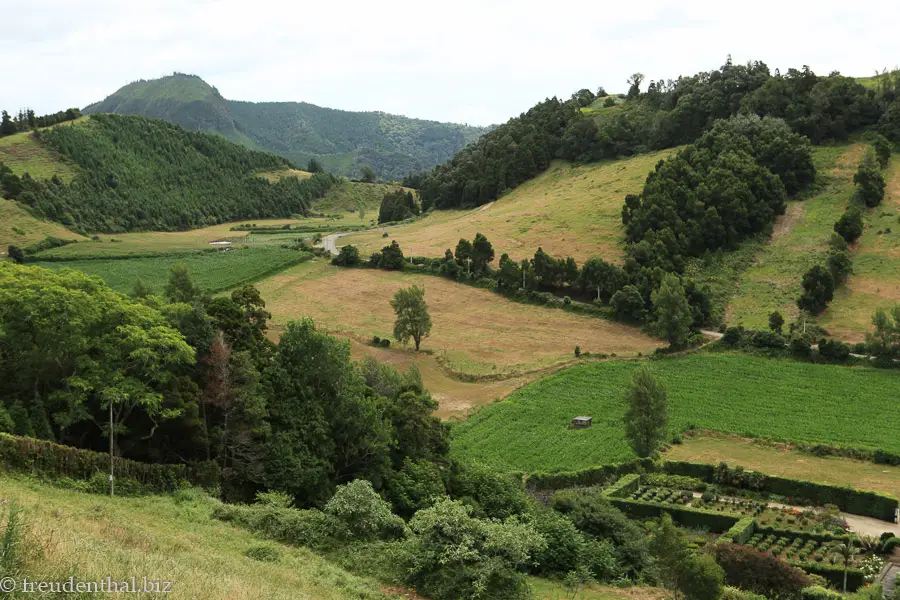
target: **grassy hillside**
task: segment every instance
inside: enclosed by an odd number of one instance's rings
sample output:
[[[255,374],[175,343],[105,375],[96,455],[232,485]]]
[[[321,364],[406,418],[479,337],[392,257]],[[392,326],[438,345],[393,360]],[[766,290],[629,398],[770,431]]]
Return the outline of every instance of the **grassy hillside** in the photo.
[[[689,426],[744,435],[900,451],[900,418],[893,400],[900,395],[900,377],[889,371],[821,365],[754,357],[743,354],[696,354],[680,358],[660,360],[651,364],[652,371],[669,390],[670,430],[674,434]],[[637,362],[605,362],[574,367],[535,382],[513,393],[508,399],[485,408],[455,429],[452,451],[458,456],[481,460],[504,470],[551,471],[570,470],[632,458],[633,454],[623,437],[624,392]],[[566,425],[577,415],[593,415],[593,427],[581,430],[569,430]]]
[[[218,91],[197,76],[176,73],[159,79],[129,83],[105,99],[83,109],[86,114],[107,113],[134,114],[169,120],[188,129],[215,133],[254,149],[262,149],[279,154],[299,164],[305,164],[310,157],[318,157],[329,169],[356,178],[362,165],[371,165],[382,178],[395,181],[409,173],[423,170],[450,159],[457,151],[480,136],[487,129],[410,118],[378,112],[352,112],[325,108],[302,102],[251,103],[224,99]]]
[[[263,541],[254,535],[211,518],[214,501],[194,491],[181,492],[173,497],[111,498],[60,489],[0,474],[0,509],[7,510],[12,502],[23,508],[26,519],[24,573],[32,580],[63,581],[74,575],[75,581],[128,580],[132,577],[172,581],[171,598],[184,600],[199,598],[214,600],[301,599],[315,600],[380,599],[395,597],[382,592],[379,583],[352,575],[308,550],[275,544],[281,555],[277,562],[261,562],[244,556],[245,551]],[[60,597],[30,594],[37,598]]]
[[[796,303],[801,291],[801,280],[804,273],[815,264],[824,263],[833,226],[844,211],[854,192],[852,178],[865,148],[864,143],[826,147],[815,147],[814,154],[820,189],[811,197],[804,200],[790,202],[785,215],[778,218],[773,236],[760,250],[753,263],[740,277],[726,315],[728,324],[740,324],[752,328],[767,328],[768,315],[777,309],[790,321],[798,315]]]
[[[835,299],[818,321],[835,335],[848,340],[862,340],[865,332],[870,330],[872,316],[878,308],[888,308],[900,302],[900,216],[900,156],[894,155],[885,175],[887,185],[881,206],[865,212],[866,229],[853,251],[853,272],[846,284],[835,291]]]
[[[6,164],[16,175],[21,176],[27,173],[35,178],[48,179],[55,175],[68,184],[75,175],[75,171],[70,165],[63,161],[59,155],[39,143],[32,132],[23,132],[0,138],[0,163]]]
[[[70,239],[84,240],[83,236],[73,233],[61,225],[35,218],[23,205],[16,202],[0,198],[0,241],[0,252],[5,253],[8,245],[15,245],[23,247],[42,240],[48,236]]]
[[[407,255],[441,257],[447,247],[453,249],[460,238],[472,239],[476,232],[484,233],[493,244],[498,258],[504,252],[517,259],[533,256],[538,247],[556,256],[572,256],[581,261],[593,256],[600,256],[616,262],[621,258],[623,235],[621,220],[623,200],[626,194],[640,192],[647,175],[658,161],[668,155],[668,150],[615,161],[607,161],[580,166],[557,162],[539,176],[523,184],[491,204],[467,211],[435,211],[421,220],[391,230],[391,239],[396,239]],[[380,231],[343,237],[341,242],[360,245],[366,252],[383,247],[384,243]]]
[[[433,324],[432,335],[423,342],[423,349],[437,353],[451,369],[471,375],[511,375],[568,361],[572,358],[575,345],[580,345],[583,352],[613,352],[626,355],[654,350],[661,343],[645,335],[635,328],[617,323],[510,301],[489,291],[462,285],[439,277],[364,269],[340,269],[319,261],[301,264],[256,284],[277,324],[306,315],[330,331],[346,332],[366,342],[374,335],[391,338],[395,314],[388,303],[397,289],[414,284],[423,285]]]

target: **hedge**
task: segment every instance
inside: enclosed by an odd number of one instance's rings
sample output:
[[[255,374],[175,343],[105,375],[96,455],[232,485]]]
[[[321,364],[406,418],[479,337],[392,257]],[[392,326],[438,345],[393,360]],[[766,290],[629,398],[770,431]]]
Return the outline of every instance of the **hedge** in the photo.
[[[799,568],[812,575],[818,575],[824,578],[831,584],[837,588],[842,589],[844,578],[844,567],[842,566],[813,562],[804,562],[786,561],[792,566]],[[849,568],[847,571],[847,591],[854,592],[865,584],[865,574],[861,569],[855,568]]]
[[[604,490],[602,494],[609,498],[623,498],[629,495],[636,490],[637,490],[640,484],[640,476],[636,474],[629,474],[622,477],[614,484]]]
[[[785,530],[769,527],[757,526],[756,533],[768,535],[773,535],[777,537],[784,537],[792,540],[796,538],[809,539],[822,543],[845,542],[852,540],[852,535],[836,535],[828,533],[821,533],[805,532],[790,530]]]
[[[900,505],[897,498],[888,495],[867,491],[769,475],[763,475],[759,491],[790,497],[802,498],[816,504],[832,504],[838,506],[842,511],[852,514],[872,517],[894,523],[896,511]],[[714,484],[715,466],[711,465],[678,461],[666,461],[663,465],[663,470],[668,473],[695,477]]]
[[[757,524],[754,518],[750,517],[745,517],[740,519],[737,523],[724,533],[717,541],[717,543],[732,543],[745,545],[757,530]]]
[[[52,478],[63,477],[79,480],[89,480],[97,473],[109,473],[109,455],[102,453],[57,444],[52,442],[0,433],[0,467],[15,472],[35,474]],[[218,470],[214,464],[202,463],[191,466],[184,464],[150,464],[119,458],[115,458],[115,473],[117,478],[130,479],[138,482],[146,492],[171,492],[182,487],[188,482],[209,487],[218,484]]]
[[[617,477],[642,470],[652,470],[654,466],[652,459],[638,459],[628,462],[597,466],[575,471],[552,473],[535,473],[525,476],[526,485],[530,488],[538,490],[553,490],[573,487],[597,485],[604,483],[613,477]]]
[[[810,586],[812,587],[802,588],[800,595],[800,600],[845,600],[842,594],[834,590],[819,586]]]
[[[890,537],[884,541],[882,548],[882,553],[889,554],[893,552],[895,548],[900,548],[900,538],[896,537]]]
[[[740,520],[735,516],[722,513],[669,504],[610,497],[609,501],[630,518],[655,518],[660,516],[664,513],[668,513],[676,523],[686,527],[697,527],[706,529],[713,533],[721,533],[729,530]]]

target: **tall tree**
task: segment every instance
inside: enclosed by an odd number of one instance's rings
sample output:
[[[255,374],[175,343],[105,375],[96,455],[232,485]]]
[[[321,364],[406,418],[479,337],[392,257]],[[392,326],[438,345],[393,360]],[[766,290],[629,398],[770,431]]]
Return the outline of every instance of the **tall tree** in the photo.
[[[180,263],[171,266],[169,279],[164,289],[165,296],[170,302],[177,303],[185,303],[189,304],[197,300],[202,296],[202,292],[199,287],[194,282],[190,275],[187,265]]]
[[[658,383],[646,366],[641,366],[634,372],[630,386],[626,393],[625,398],[627,408],[624,417],[625,434],[634,452],[640,457],[650,457],[665,440],[668,420],[667,392],[662,385]]]
[[[653,326],[657,334],[665,338],[672,348],[680,348],[686,345],[690,335],[693,318],[692,312],[679,277],[673,274],[665,276],[659,289],[653,292],[651,297],[654,307],[654,313],[655,321]]]
[[[429,336],[432,328],[432,322],[424,297],[425,289],[414,285],[408,288],[398,290],[391,301],[391,305],[395,313],[396,317],[394,328],[394,338],[404,344],[412,337],[417,352],[420,348],[422,339]]]
[[[315,158],[310,158],[307,165],[307,171],[311,173],[317,173],[324,172],[325,170],[322,164]]]
[[[471,256],[474,269],[478,273],[484,272],[487,268],[488,264],[493,261],[495,254],[491,243],[482,233],[476,233],[474,240],[471,247]]]
[[[368,183],[373,183],[377,180],[377,175],[372,167],[368,165],[361,166],[361,181]]]
[[[16,133],[17,129],[15,124],[10,117],[7,111],[3,109],[2,114],[2,119],[0,119],[0,135],[8,135]]]

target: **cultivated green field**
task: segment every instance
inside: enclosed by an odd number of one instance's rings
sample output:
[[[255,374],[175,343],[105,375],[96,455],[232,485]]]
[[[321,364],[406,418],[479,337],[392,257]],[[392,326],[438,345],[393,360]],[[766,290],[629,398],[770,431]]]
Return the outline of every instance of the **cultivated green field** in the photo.
[[[189,254],[177,254],[148,258],[79,260],[75,261],[50,261],[29,263],[30,265],[54,269],[70,268],[101,277],[112,288],[121,292],[132,291],[135,281],[139,278],[156,292],[161,292],[168,278],[171,267],[179,262],[187,265],[194,280],[200,287],[210,292],[218,292],[261,279],[307,259],[311,255],[294,250],[277,247],[252,247],[243,249],[237,248],[227,252],[197,252]]]
[[[653,361],[649,366],[669,390],[670,428],[673,434],[689,426],[744,435],[900,451],[900,417],[895,400],[900,396],[900,374],[892,371],[820,365],[762,358],[741,354],[702,354]],[[622,418],[625,410],[623,395],[637,361],[596,363],[577,366],[537,381],[513,393],[507,400],[485,407],[467,421],[455,426],[452,451],[455,456],[481,460],[500,469],[535,472],[573,470],[634,457],[623,436]],[[592,415],[593,427],[580,430],[566,429],[573,416]]]

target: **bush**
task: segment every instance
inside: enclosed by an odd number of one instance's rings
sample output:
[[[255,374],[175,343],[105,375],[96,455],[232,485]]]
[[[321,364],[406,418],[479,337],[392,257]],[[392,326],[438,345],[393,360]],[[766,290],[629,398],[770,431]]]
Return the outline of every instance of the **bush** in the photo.
[[[291,545],[323,550],[335,547],[340,541],[351,537],[344,524],[318,510],[302,510],[262,505],[252,505],[218,504],[213,510],[213,517],[233,524],[268,538]]]
[[[743,327],[730,327],[725,330],[722,340],[726,345],[734,347],[740,344],[743,334]]]
[[[293,504],[293,499],[289,494],[278,491],[268,491],[266,492],[258,492],[256,495],[256,502],[258,505],[276,508],[290,508]]]
[[[853,179],[854,183],[857,187],[856,194],[859,200],[864,203],[867,207],[871,208],[879,205],[883,199],[885,187],[885,180],[873,157],[868,156],[861,162]]]
[[[281,551],[276,545],[263,543],[251,546],[244,552],[244,556],[262,562],[268,562],[272,563],[280,561]]]
[[[472,514],[477,517],[486,517],[500,519],[525,513],[528,506],[528,499],[524,492],[520,478],[517,482],[511,475],[501,474],[480,464],[453,464],[448,489],[450,496],[472,507]]]
[[[324,509],[325,514],[330,516],[345,524],[350,537],[361,540],[386,539],[402,537],[405,531],[405,526],[402,520],[391,512],[391,506],[375,492],[370,482],[363,480],[356,480],[337,488],[333,497],[329,500]]]
[[[853,206],[846,209],[843,214],[834,226],[834,231],[840,235],[848,244],[853,243],[862,235],[864,226],[862,215],[861,211],[857,207]]]
[[[578,567],[587,554],[585,537],[570,520],[555,511],[539,506],[530,517],[529,521],[537,532],[543,537],[546,543],[545,547],[536,552],[531,570],[536,574],[547,576],[562,576]]]
[[[358,248],[352,245],[345,245],[340,250],[339,254],[332,259],[331,263],[332,265],[348,267],[356,266],[360,264],[361,260]]]
[[[446,496],[446,491],[444,483],[439,467],[431,462],[423,460],[414,460],[406,458],[400,471],[394,473],[386,480],[386,493],[392,504],[394,511],[401,516],[409,518],[418,510],[432,506],[436,501]]]
[[[818,349],[821,356],[828,359],[838,361],[846,361],[850,355],[850,347],[839,340],[833,340],[821,339],[818,345]]]
[[[471,516],[471,508],[445,498],[430,508],[418,511],[409,524],[415,535],[408,544],[406,557],[407,583],[423,594],[435,600],[443,600],[501,598],[512,600],[530,598],[530,589],[524,576],[520,571],[546,544],[531,525],[512,519],[502,522],[476,519]]]
[[[740,545],[727,543],[715,546],[713,551],[716,560],[725,572],[725,580],[727,584],[762,595],[772,600],[791,600],[799,597],[801,590],[811,584],[809,577],[804,572],[789,565],[773,555]]]
[[[891,537],[884,540],[881,550],[883,554],[889,554],[893,552],[896,548],[900,547],[900,538],[896,537]]]
[[[800,597],[801,600],[843,600],[843,595],[836,591],[820,586],[811,586],[801,590]]]
[[[754,331],[750,338],[750,344],[755,347],[760,348],[771,348],[778,349],[785,348],[787,345],[785,338],[781,335],[773,331]]]
[[[822,577],[828,582],[833,585],[842,587],[843,585],[845,571],[843,565],[833,565],[822,562],[823,558],[820,554],[815,556],[816,562],[802,562],[790,563],[795,566],[810,574]],[[848,591],[855,591],[865,583],[865,575],[861,569],[851,568],[846,571],[847,577],[847,587]]]

